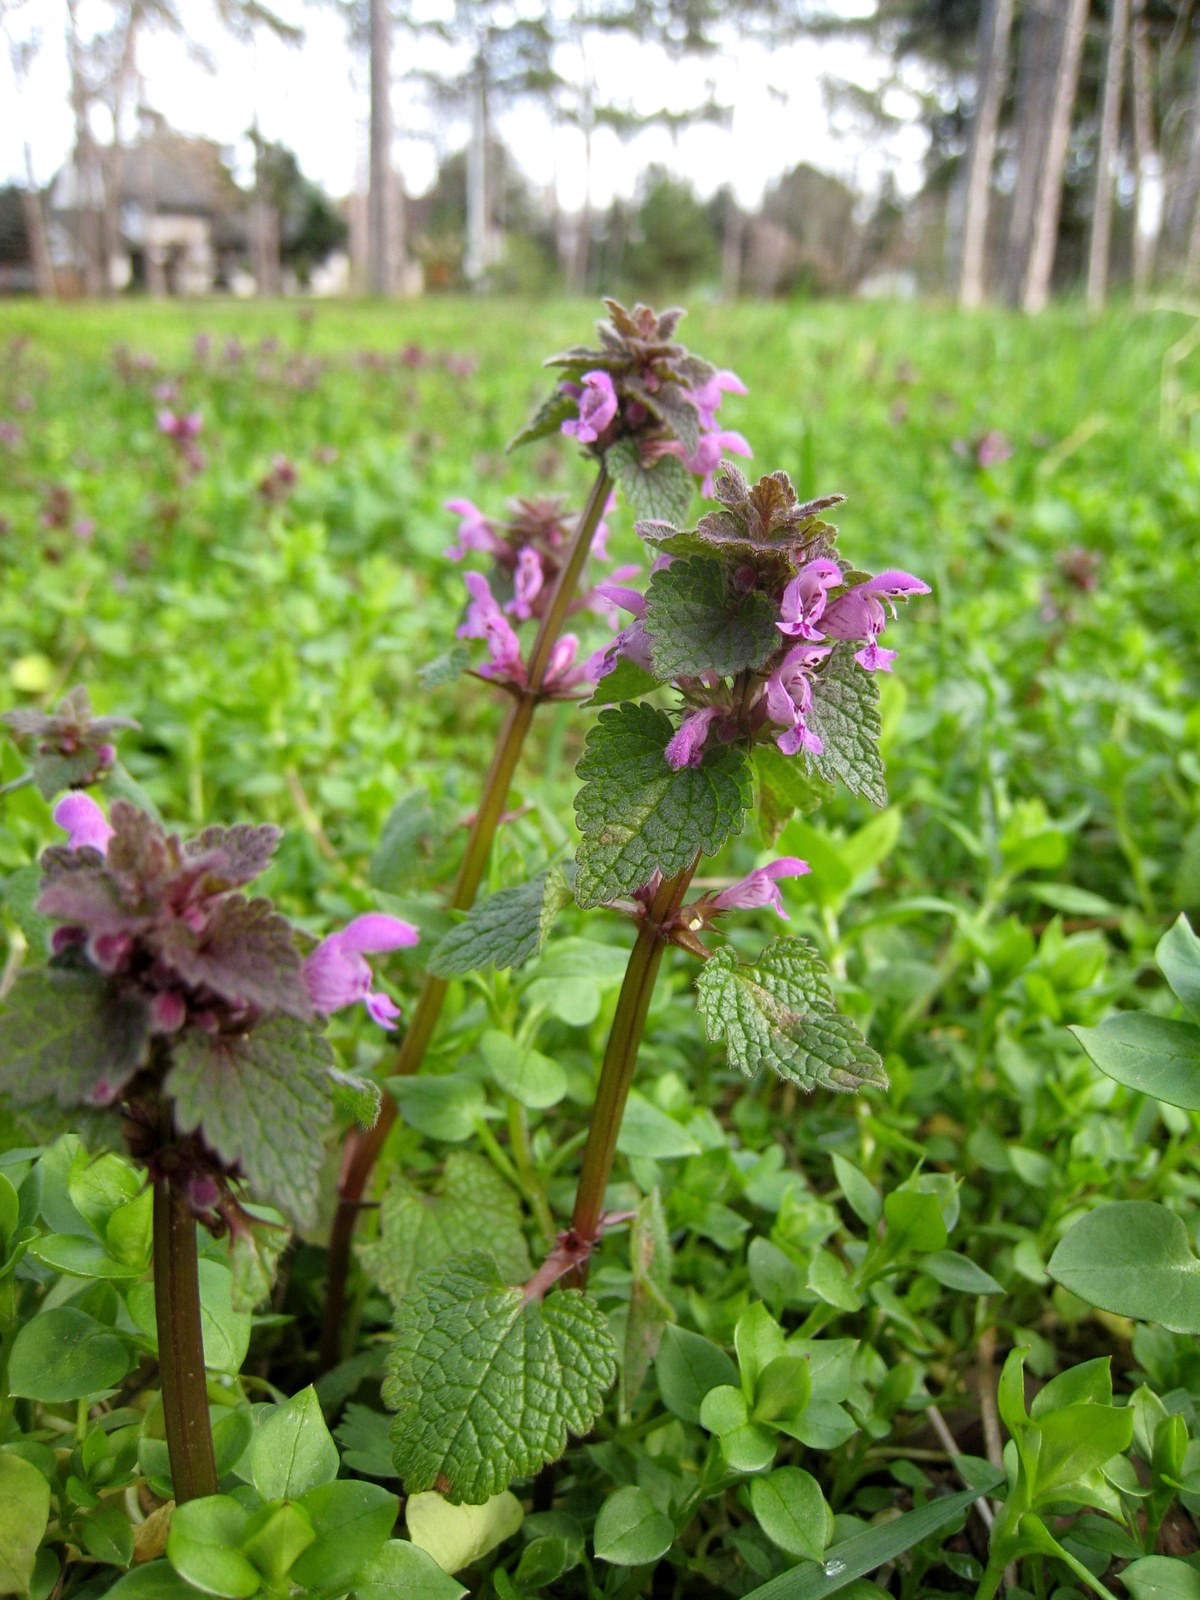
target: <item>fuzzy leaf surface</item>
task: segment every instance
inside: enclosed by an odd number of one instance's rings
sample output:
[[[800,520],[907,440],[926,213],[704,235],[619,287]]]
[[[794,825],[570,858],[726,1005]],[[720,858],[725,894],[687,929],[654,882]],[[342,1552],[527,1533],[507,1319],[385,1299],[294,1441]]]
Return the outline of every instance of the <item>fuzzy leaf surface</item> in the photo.
[[[724,565],[710,558],[679,559],[653,575],[646,596],[645,628],[650,640],[655,673],[663,681],[685,676],[698,676],[709,670],[728,677],[744,669],[761,665],[778,648],[777,609],[769,597],[755,589],[738,594]]]
[[[713,855],[730,835],[740,831],[751,796],[750,767],[744,752],[732,745],[708,751],[699,766],[673,771],[665,760],[665,748],[675,730],[668,715],[647,705],[625,702],[619,708],[604,710],[589,734],[577,771],[583,783],[576,799],[576,820],[583,838],[577,853],[578,873],[576,893],[580,906],[588,907],[629,892],[650,879],[656,868],[669,878],[690,863],[696,854]]]
[[[501,890],[475,905],[465,919],[440,939],[429,958],[429,970],[439,977],[478,970],[491,964],[499,969],[517,967],[541,950],[558,914],[571,900],[571,891],[563,867],[555,865],[521,885]]]
[[[92,971],[50,967],[21,971],[0,1015],[0,1088],[19,1104],[33,1104],[53,1096],[60,1108],[88,1105],[110,1105],[145,1060],[149,1038],[148,1012],[139,1001],[121,994],[99,974]]]
[[[760,834],[766,844],[774,844],[784,826],[796,812],[806,815],[834,797],[834,790],[819,775],[807,770],[804,763],[784,754],[773,742],[755,746],[753,757]]]
[[[823,740],[824,750],[821,756],[807,757],[823,780],[833,785],[839,778],[852,793],[860,794],[883,808],[887,803],[886,779],[879,747],[882,725],[879,710],[879,690],[873,674],[862,669],[854,660],[855,644],[844,641],[838,643],[821,672],[813,678],[812,706],[807,718],[808,725]]]
[[[166,1092],[175,1100],[175,1123],[183,1133],[201,1129],[204,1139],[225,1162],[238,1164],[257,1197],[273,1203],[305,1227],[315,1220],[318,1172],[323,1156],[323,1134],[333,1113],[332,1051],[322,1034],[290,1017],[272,1016],[244,1034],[208,1036],[186,1033],[174,1049],[174,1063],[165,1083]]]
[[[642,466],[637,442],[627,438],[612,445],[605,455],[605,464],[609,473],[625,493],[635,516],[667,521],[678,521],[686,515],[693,493],[693,480],[682,462],[674,455],[665,455],[649,468]]]
[[[508,443],[507,450],[511,451],[523,445],[559,432],[563,421],[569,420],[578,414],[578,401],[556,388],[541,405],[529,421]]]
[[[432,659],[418,670],[418,676],[424,689],[431,690],[442,686],[457,679],[470,665],[470,651],[466,646],[460,644]]]
[[[765,1065],[809,1091],[818,1085],[848,1093],[867,1083],[887,1085],[881,1061],[851,1020],[836,1011],[826,967],[807,940],[781,937],[767,946],[754,966],[740,966],[732,949],[721,950],[707,962],[697,980],[699,1007],[710,1041],[725,1039],[731,1060],[750,1077]]]
[[[444,1477],[451,1503],[479,1504],[563,1454],[569,1434],[585,1435],[592,1427],[616,1374],[615,1349],[605,1316],[591,1297],[574,1289],[552,1293],[543,1304],[524,1300],[521,1289],[504,1287],[492,1258],[478,1252],[422,1276],[397,1309],[395,1344],[389,1354],[383,1399],[397,1411],[391,1429],[395,1464],[410,1495],[431,1487]]]
[[[380,1237],[357,1248],[364,1269],[394,1302],[399,1302],[419,1273],[442,1266],[453,1257],[484,1247],[492,1254],[504,1284],[524,1283],[533,1271],[521,1223],[521,1209],[518,1197],[486,1159],[468,1152],[453,1152],[446,1158],[442,1182],[435,1193],[422,1193],[402,1176],[395,1176],[380,1206]]]
[[[303,1020],[312,1015],[311,1003],[300,975],[301,958],[293,942],[290,923],[264,898],[247,899],[237,893],[220,900],[201,933],[195,934],[181,919],[169,925],[169,936],[160,940],[161,956],[190,986],[206,986],[227,1000],[271,1011],[281,1011]]]

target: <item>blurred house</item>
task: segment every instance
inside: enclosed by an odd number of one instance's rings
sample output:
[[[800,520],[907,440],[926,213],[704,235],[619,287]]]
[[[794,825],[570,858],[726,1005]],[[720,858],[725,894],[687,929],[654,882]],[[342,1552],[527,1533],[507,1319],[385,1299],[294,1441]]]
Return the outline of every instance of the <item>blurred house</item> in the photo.
[[[51,247],[60,279],[84,281],[86,273],[85,251],[89,237],[106,241],[110,286],[115,292],[136,284],[159,294],[204,295],[219,287],[229,288],[249,249],[249,223],[246,194],[235,184],[222,148],[210,140],[177,134],[157,118],[150,131],[130,147],[101,150],[90,174],[73,158],[59,170],[49,193]]]

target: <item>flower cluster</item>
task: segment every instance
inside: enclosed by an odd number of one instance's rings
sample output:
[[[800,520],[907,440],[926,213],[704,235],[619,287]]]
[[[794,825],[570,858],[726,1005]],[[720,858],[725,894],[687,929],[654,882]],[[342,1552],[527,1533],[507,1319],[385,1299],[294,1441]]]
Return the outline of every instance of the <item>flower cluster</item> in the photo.
[[[23,736],[35,740],[34,780],[47,800],[65,788],[77,788],[96,783],[116,762],[116,751],[111,737],[120,729],[136,730],[139,725],[131,719],[118,716],[94,717],[87,689],[78,685],[65,695],[52,714],[31,710],[14,710],[0,717],[19,739]]]
[[[98,972],[114,985],[124,1007],[144,1016],[149,1035],[174,1036],[189,1028],[209,1036],[246,1033],[265,1015],[282,1014],[304,1022],[360,1000],[384,1027],[392,1027],[398,1011],[387,995],[374,992],[365,954],[415,944],[418,932],[399,919],[374,913],[361,916],[302,958],[288,923],[264,898],[248,899],[239,891],[266,868],[280,835],[274,826],[211,827],[186,842],[129,802],[115,801],[109,820],[91,796],[78,792],[66,796],[54,810],[55,821],[68,832],[67,844],[46,850],[38,912],[57,924],[51,943],[56,959]],[[110,1072],[91,1091],[94,1104],[111,1104],[123,1091],[127,1078]]]
[[[199,411],[181,415],[168,408],[163,408],[158,412],[156,421],[159,432],[169,438],[176,447],[182,460],[192,473],[200,471],[205,464],[205,456],[195,442],[203,428],[203,418]]]
[[[929,585],[904,571],[888,570],[874,577],[857,571],[833,555],[836,530],[817,516],[841,496],[801,504],[786,474],[774,473],[753,486],[727,461],[715,493],[722,509],[703,518],[694,533],[684,533],[666,524],[638,523],[639,532],[658,550],[646,596],[632,589],[608,589],[608,596],[633,615],[633,622],[587,664],[587,674],[599,683],[623,658],[662,682],[671,679],[683,695],[686,710],[665,754],[672,769],[698,765],[712,744],[773,738],[783,754],[823,755],[822,735],[810,725],[814,693],[839,641],[859,644],[852,661],[864,672],[890,671],[896,653],[878,643],[898,600],[929,593]],[[705,595],[702,625],[713,635],[742,628],[753,644],[734,672],[665,673],[656,670],[667,635],[682,625],[672,569],[679,563],[707,563],[718,571]],[[688,600],[688,616],[699,620],[694,596]],[[657,594],[659,602],[652,621],[647,607]]]
[[[456,543],[445,552],[454,561],[474,552],[490,555],[496,563],[495,580],[505,598],[497,600],[488,577],[474,571],[463,574],[470,599],[457,637],[486,640],[491,658],[476,669],[480,677],[522,688],[528,681],[514,624],[541,617],[578,524],[578,517],[567,512],[561,498],[511,501],[508,520],[490,519],[466,498],[446,501],[446,509],[460,517]],[[575,666],[578,638],[566,633],[556,642],[543,687],[547,695],[564,694],[588,679],[585,665]],[[617,623],[616,609],[610,595],[611,585],[600,584],[571,599],[569,613],[588,609],[604,617],[614,629]],[[597,559],[607,560],[608,524],[601,520],[593,537],[590,554]],[[636,565],[615,569],[614,580],[631,578],[640,570]],[[615,503],[611,496],[606,511]]]
[[[723,456],[733,454],[749,457],[753,451],[741,433],[720,429],[716,417],[725,393],[746,394],[746,387],[733,371],[718,369],[694,356],[672,339],[683,312],[674,309],[659,315],[639,303],[630,313],[616,301],[606,300],[611,322],[599,324],[600,350],[572,349],[546,363],[568,370],[558,387],[558,403],[567,413],[559,423],[560,431],[600,455],[624,437],[636,440],[642,465],[647,468],[666,454],[676,455],[690,472],[703,479],[702,493],[711,494],[714,473]]]

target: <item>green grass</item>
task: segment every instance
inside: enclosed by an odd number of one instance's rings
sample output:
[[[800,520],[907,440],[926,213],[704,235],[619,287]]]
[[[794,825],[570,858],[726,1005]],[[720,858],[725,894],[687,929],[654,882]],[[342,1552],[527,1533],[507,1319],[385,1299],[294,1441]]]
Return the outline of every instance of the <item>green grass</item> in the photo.
[[[822,1095],[798,1108],[793,1089],[737,1081],[701,1034],[682,957],[660,981],[641,1065],[643,1090],[679,1118],[716,1116],[744,1153],[779,1145],[817,1193],[833,1193],[830,1151],[846,1154],[889,1190],[922,1160],[961,1181],[962,1220],[953,1240],[1005,1285],[991,1312],[917,1274],[903,1289],[906,1322],[872,1307],[830,1323],[917,1367],[932,1394],[966,1393],[977,1337],[989,1316],[1042,1377],[1086,1355],[1114,1354],[1116,1376],[1147,1362],[1149,1347],[1047,1285],[1038,1266],[1080,1211],[1110,1197],[1160,1198],[1189,1216],[1200,1188],[1195,1115],[1167,1112],[1098,1077],[1066,1030],[1121,1004],[1171,1010],[1149,955],[1174,914],[1200,907],[1200,457],[1187,436],[1161,427],[1163,357],[1187,327],[1179,315],[1115,313],[1097,323],[1066,307],[1035,320],[922,307],[826,303],[695,306],[684,329],[690,347],[740,372],[751,393],[727,399],[722,421],[749,437],[758,469],[791,472],[802,496],[842,491],[840,547],[857,566],[915,571],[933,586],[887,633],[900,655],[883,697],[891,813],[843,796],[778,841],[815,869],[783,889],[797,930],[815,938],[838,978],[841,999],[885,1056],[893,1090],[856,1102]],[[471,679],[427,693],[416,670],[450,645],[464,595],[443,500],[466,495],[494,514],[511,494],[583,494],[589,471],[563,440],[507,456],[503,447],[547,387],[542,357],[589,334],[594,306],[433,299],[405,305],[240,305],[0,306],[0,420],[21,430],[0,452],[0,708],[45,703],[74,682],[143,725],[121,748],[130,768],[173,825],[262,817],[286,829],[267,887],[315,933],[375,903],[406,911],[432,932],[458,840],[382,887],[369,862],[392,804],[422,785],[453,825],[472,811],[503,704]],[[804,1263],[818,1237],[845,1245],[859,1226],[810,1195],[773,1209],[719,1139],[701,1157],[617,1163],[613,1204],[659,1180],[679,1247],[674,1295],[680,1319],[723,1341],[759,1284],[745,1248],[757,1233]],[[592,712],[545,710],[516,779],[523,812],[505,828],[492,883],[512,881],[571,840],[573,768]],[[533,1158],[544,1164],[581,1125],[612,1005],[611,987],[596,1020],[580,1025],[552,1012],[529,1024],[540,1048],[566,1064],[572,1088],[561,1109],[535,1120]],[[19,953],[23,871],[55,833],[45,806],[27,787],[0,800],[0,874],[8,874],[8,959]],[[286,1387],[303,1383],[321,1279],[316,1254],[298,1257],[272,1375]],[[432,1069],[471,1061],[486,1017],[476,988],[454,984]],[[155,430],[155,385],[176,384],[175,410],[201,412],[203,465],[184,473],[175,447]],[[850,1454],[819,1469],[838,1510],[855,1509],[857,1486],[883,1469]],[[378,1061],[383,1041],[364,1019],[338,1017],[332,1035],[344,1055]],[[391,1160],[427,1170],[445,1150],[405,1129]],[[626,1245],[615,1240],[595,1280],[618,1307]],[[717,875],[754,866],[763,843],[750,832],[712,867]],[[296,465],[295,488],[273,500],[260,489],[278,453]],[[411,1003],[418,961],[399,954],[385,968],[398,999]],[[625,508],[613,517],[615,561],[642,557]],[[1155,1384],[1183,1385],[1170,1337],[1162,1334]],[[978,439],[1001,432],[1012,456],[980,468]],[[602,917],[571,914],[562,931],[609,938]],[[569,1159],[548,1186],[560,1215],[574,1188]],[[905,1413],[879,1423],[881,1448],[917,1426]],[[764,913],[732,934],[753,950],[773,919]],[[387,1308],[366,1294],[363,1327],[382,1328]],[[1184,397],[1200,389],[1199,358],[1179,375]],[[23,760],[6,744],[0,779],[17,777]],[[518,991],[505,989],[487,1002],[518,1014]],[[192,356],[198,332],[212,334],[212,354]],[[586,647],[605,636],[588,617]]]

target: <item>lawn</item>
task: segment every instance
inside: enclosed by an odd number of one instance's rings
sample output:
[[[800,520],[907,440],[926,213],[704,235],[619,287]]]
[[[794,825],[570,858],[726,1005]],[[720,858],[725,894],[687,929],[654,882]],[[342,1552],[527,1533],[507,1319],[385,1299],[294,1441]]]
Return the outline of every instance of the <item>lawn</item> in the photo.
[[[767,1075],[747,1085],[703,1034],[681,953],[673,952],[655,993],[638,1080],[645,1127],[621,1144],[608,1201],[623,1210],[659,1187],[675,1251],[670,1303],[679,1325],[727,1347],[746,1308],[761,1299],[791,1331],[857,1339],[852,1439],[801,1452],[848,1536],[954,1476],[921,1410],[936,1395],[968,1456],[989,1455],[976,1401],[981,1364],[1018,1347],[1036,1378],[1109,1354],[1121,1393],[1145,1380],[1200,1432],[1191,1340],[1091,1308],[1044,1273],[1058,1240],[1100,1200],[1158,1200],[1189,1220],[1200,1186],[1196,1116],[1102,1077],[1068,1031],[1122,1006],[1172,1014],[1152,952],[1179,911],[1200,912],[1200,454],[1189,433],[1200,357],[1164,375],[1164,358],[1190,325],[1180,313],[1115,311],[1098,322],[1067,306],[1035,320],[927,306],[818,302],[694,306],[682,330],[691,348],[740,374],[750,392],[726,397],[721,421],[749,439],[758,471],[787,470],[802,498],[841,492],[839,548],[861,569],[906,569],[932,586],[888,630],[900,659],[880,688],[890,807],[845,794],[768,840],[750,829],[703,869],[724,882],[778,853],[805,857],[813,871],[782,886],[792,928],[813,940],[832,970],[839,1001],[885,1059],[890,1090],[806,1100]],[[504,450],[547,389],[543,356],[589,336],[593,305],[434,298],[411,304],[0,306],[0,709],[46,707],[73,685],[141,727],[120,742],[127,783],[174,827],[270,820],[285,836],[262,887],[312,936],[376,908],[417,922],[425,946],[450,925],[442,905],[505,703],[472,677],[426,689],[418,671],[452,646],[465,597],[446,500],[462,497],[497,515],[508,498],[564,495],[580,507],[591,475],[568,439]],[[508,1174],[505,1097],[489,1079],[478,1040],[501,1017],[566,1072],[566,1093],[530,1115],[538,1191],[558,1222],[571,1213],[573,1140],[585,1124],[629,938],[612,919],[571,909],[543,958],[519,980],[455,981],[426,1070],[472,1072],[489,1097],[474,1123],[408,1100],[381,1169],[424,1184],[454,1152],[480,1153]],[[596,712],[561,703],[542,710],[518,770],[487,886],[510,885],[573,845],[574,767]],[[696,1473],[696,1420],[652,1419],[649,1385],[634,1413],[614,1399],[592,1443],[567,1455],[553,1502],[585,1527],[615,1483],[676,1507],[665,1478]],[[920,1270],[855,1287],[879,1201],[923,1164],[943,1207],[941,1238],[1003,1287],[999,1295]],[[744,1593],[786,1564],[757,1502],[736,1486],[681,1532],[672,1560],[683,1594]],[[337,1151],[331,1143],[321,1221],[292,1253],[274,1308],[293,1320],[257,1331],[248,1368],[290,1393],[310,1381]],[[38,852],[59,836],[45,802],[27,785],[0,796],[0,968],[10,977],[42,934],[32,906]],[[902,1597],[970,1591],[987,1554],[976,1527],[901,1576]],[[329,1034],[343,1065],[387,1073],[390,1044],[365,1016],[338,1015]],[[591,1283],[620,1337],[631,1311],[628,1239],[607,1240]],[[391,1312],[378,1259],[356,1278],[352,1334],[367,1351],[384,1342]],[[387,958],[386,987],[408,1009],[421,976],[420,947]],[[610,566],[647,560],[624,503],[611,515]],[[775,918],[765,910],[730,935],[749,957]],[[1200,1545],[1191,1517],[1176,1506],[1170,1555]],[[586,650],[609,637],[601,618],[575,618]],[[26,759],[5,740],[0,783],[20,778]],[[5,1113],[2,1144],[43,1136]],[[157,417],[199,418],[194,435],[171,437]],[[378,1372],[366,1365],[358,1402],[378,1406]],[[419,819],[396,849],[398,801]],[[675,1145],[651,1133],[665,1115],[681,1130]],[[1079,1577],[1051,1562],[1050,1588]],[[556,1572],[543,1592],[577,1592]]]

